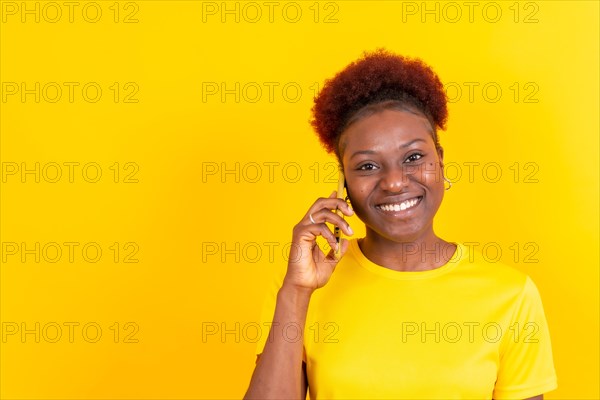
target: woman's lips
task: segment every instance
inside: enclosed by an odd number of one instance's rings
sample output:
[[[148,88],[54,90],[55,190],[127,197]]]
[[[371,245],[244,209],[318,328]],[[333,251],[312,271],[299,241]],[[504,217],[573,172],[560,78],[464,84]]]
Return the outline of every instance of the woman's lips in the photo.
[[[417,206],[422,201],[422,196],[419,196],[404,200],[400,202],[394,202],[379,204],[374,207],[381,211],[388,213],[397,213],[403,211],[409,210]]]

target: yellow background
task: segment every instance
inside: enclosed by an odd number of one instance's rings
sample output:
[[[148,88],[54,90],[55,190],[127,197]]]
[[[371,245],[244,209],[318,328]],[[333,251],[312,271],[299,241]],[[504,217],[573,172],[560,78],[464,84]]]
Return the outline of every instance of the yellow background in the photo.
[[[2,2],[1,36],[1,245],[1,398],[14,399],[160,399],[241,398],[254,366],[255,328],[268,279],[285,264],[285,248],[294,225],[317,197],[329,195],[336,186],[332,158],[323,152],[308,123],[314,92],[325,80],[366,51],[380,47],[425,60],[440,76],[452,98],[448,129],[440,135],[454,183],[436,219],[436,231],[447,240],[479,242],[478,249],[502,249],[502,260],[530,274],[540,290],[551,332],[559,389],[546,395],[548,399],[599,399],[598,270],[598,109],[598,1],[477,2],[472,10],[462,2],[339,1],[335,2],[206,2],[194,1],[76,2],[70,22],[69,7],[60,2]],[[34,171],[38,162],[40,173],[21,175],[23,167]],[[351,221],[359,236],[363,231],[358,220]],[[103,251],[99,260],[92,263],[97,247]],[[22,82],[31,93],[21,97]],[[97,182],[92,182],[98,169],[103,173]],[[63,175],[55,180],[57,163]],[[221,97],[222,82],[229,94]],[[503,175],[494,183],[497,168]],[[23,327],[33,332],[21,337]]]

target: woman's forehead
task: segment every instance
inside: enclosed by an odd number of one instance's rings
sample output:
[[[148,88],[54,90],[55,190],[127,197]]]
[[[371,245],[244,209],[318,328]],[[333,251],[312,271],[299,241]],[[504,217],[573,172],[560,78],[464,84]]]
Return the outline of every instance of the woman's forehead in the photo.
[[[432,128],[430,122],[423,116],[406,111],[394,110],[386,110],[370,115],[357,121],[345,130],[340,141],[340,148],[346,151],[364,148],[380,148],[384,150],[388,147],[404,146],[413,142],[423,142],[433,145]]]

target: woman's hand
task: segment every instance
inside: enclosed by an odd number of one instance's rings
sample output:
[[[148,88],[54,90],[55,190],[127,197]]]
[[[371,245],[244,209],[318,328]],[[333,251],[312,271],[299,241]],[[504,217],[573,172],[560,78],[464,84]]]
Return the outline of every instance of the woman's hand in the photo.
[[[310,293],[326,284],[339,260],[335,258],[336,239],[334,233],[327,227],[326,222],[338,227],[348,236],[354,234],[349,225],[341,216],[335,213],[336,209],[348,216],[352,215],[353,211],[345,201],[336,197],[335,191],[327,198],[319,198],[310,208],[302,220],[294,227],[287,272],[282,285]],[[323,236],[331,246],[331,250],[326,256],[316,243],[317,236]],[[341,256],[346,252],[348,245],[348,240],[341,239]]]

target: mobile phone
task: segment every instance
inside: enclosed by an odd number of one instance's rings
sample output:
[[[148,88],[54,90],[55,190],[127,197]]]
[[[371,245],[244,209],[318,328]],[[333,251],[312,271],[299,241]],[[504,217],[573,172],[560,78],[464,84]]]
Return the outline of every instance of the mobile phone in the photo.
[[[345,178],[343,172],[340,167],[339,173],[337,193],[337,197],[344,199],[346,194],[344,192],[345,188]],[[342,233],[340,228],[337,225],[334,229],[334,233],[337,245],[334,254],[337,260],[341,257],[341,235]],[[336,208],[336,213],[344,219],[344,214],[340,210]]]

